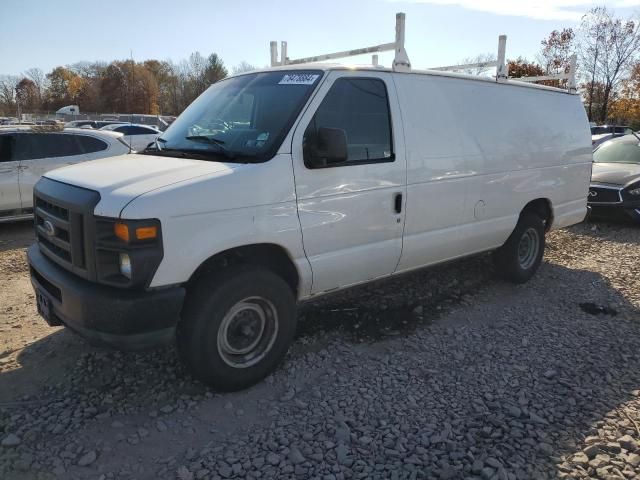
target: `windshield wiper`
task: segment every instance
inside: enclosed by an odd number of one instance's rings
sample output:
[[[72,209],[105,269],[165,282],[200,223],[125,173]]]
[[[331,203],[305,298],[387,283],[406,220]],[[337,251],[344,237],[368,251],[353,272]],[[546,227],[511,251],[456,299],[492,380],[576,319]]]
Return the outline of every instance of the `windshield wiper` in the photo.
[[[203,135],[191,135],[184,138],[190,140],[199,141],[203,141],[216,146],[220,152],[224,154],[228,159],[234,159],[237,155],[224,146],[225,141],[218,139],[214,137]]]
[[[222,145],[226,143],[225,141],[211,136],[201,135],[189,135],[191,136],[186,136],[185,139],[192,140],[203,140],[212,143],[220,145]]]
[[[256,155],[250,154],[243,154],[237,155],[234,153],[223,150],[208,150],[181,148],[164,148],[161,150],[152,150],[148,149],[142,152],[144,154],[164,156],[183,158],[189,158],[209,160],[213,157],[215,159],[219,159],[221,155],[227,160],[234,163],[255,163]]]
[[[165,143],[168,141],[162,138],[158,137],[152,141],[154,142],[149,143],[143,151],[138,153],[143,153],[147,151],[154,151],[158,152],[163,150],[160,146],[158,142]],[[155,147],[155,151],[150,147]]]

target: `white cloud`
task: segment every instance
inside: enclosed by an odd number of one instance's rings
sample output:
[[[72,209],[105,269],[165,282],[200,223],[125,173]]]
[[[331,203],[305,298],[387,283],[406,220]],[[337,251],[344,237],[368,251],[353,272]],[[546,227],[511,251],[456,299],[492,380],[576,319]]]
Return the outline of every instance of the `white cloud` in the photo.
[[[584,0],[407,0],[412,3],[425,3],[437,5],[446,5],[459,6],[466,9],[502,15],[516,16],[544,20],[562,20],[579,21],[583,14],[593,7],[602,5],[602,1]],[[640,7],[640,0],[611,0],[606,2],[606,7],[614,8]]]

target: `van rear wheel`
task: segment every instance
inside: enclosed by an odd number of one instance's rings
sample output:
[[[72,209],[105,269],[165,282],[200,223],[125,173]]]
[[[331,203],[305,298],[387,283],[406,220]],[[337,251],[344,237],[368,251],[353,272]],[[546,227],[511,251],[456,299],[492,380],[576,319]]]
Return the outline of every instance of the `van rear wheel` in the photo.
[[[521,213],[520,218],[514,230],[503,246],[494,252],[494,261],[499,275],[507,280],[516,283],[525,283],[535,274],[542,260],[545,246],[545,229],[543,220],[537,215],[529,212]]]
[[[235,266],[216,273],[206,275],[199,280],[187,297],[177,335],[178,346],[181,356],[195,377],[218,390],[233,391],[246,388],[258,382],[270,373],[284,357],[294,337],[296,320],[296,302],[291,288],[281,277],[265,269],[251,266]]]

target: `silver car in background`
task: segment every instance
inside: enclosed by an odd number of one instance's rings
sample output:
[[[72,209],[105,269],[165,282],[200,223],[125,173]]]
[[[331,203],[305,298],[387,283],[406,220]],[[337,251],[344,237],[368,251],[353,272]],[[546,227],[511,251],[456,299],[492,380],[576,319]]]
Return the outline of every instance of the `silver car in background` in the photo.
[[[32,127],[10,126],[0,128],[0,222],[4,222],[32,218],[33,210],[33,187],[42,175],[51,170],[68,165],[128,153],[130,147],[122,140],[123,134],[114,132],[80,129],[62,129],[58,127]]]

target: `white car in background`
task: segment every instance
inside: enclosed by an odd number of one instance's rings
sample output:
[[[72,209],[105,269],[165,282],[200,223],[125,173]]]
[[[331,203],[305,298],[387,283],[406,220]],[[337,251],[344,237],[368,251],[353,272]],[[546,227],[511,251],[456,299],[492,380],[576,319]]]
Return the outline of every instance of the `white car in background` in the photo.
[[[130,146],[132,150],[138,151],[142,151],[151,143],[155,141],[157,137],[161,135],[162,132],[156,128],[149,125],[126,123],[128,124],[117,124],[107,125],[101,128],[102,131],[111,131],[121,133],[124,135],[123,140]]]
[[[58,127],[29,127],[16,126],[0,128],[0,222],[4,222],[32,218],[33,210],[33,187],[43,174],[56,168],[96,159],[129,153],[129,147],[123,140],[123,135],[119,133],[95,131],[82,129],[62,129]]]

